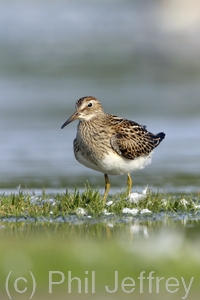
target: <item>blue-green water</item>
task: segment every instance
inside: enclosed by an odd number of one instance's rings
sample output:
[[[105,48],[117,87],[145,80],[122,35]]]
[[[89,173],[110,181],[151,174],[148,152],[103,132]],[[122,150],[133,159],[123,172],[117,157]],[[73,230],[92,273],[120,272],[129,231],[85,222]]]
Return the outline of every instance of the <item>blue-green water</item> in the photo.
[[[133,183],[136,188],[142,188],[148,184],[152,189],[159,189],[165,192],[199,192],[200,162],[199,116],[200,108],[200,46],[199,39],[200,27],[192,13],[186,28],[181,18],[174,18],[171,8],[155,1],[87,1],[27,1],[0,1],[0,133],[1,139],[0,172],[0,186],[2,190],[16,187],[20,184],[29,188],[72,188],[76,185],[82,187],[87,180],[94,186],[101,189],[104,185],[103,176],[79,164],[73,156],[72,143],[76,133],[76,124],[72,123],[62,131],[60,127],[74,110],[75,100],[86,95],[92,95],[98,98],[107,112],[131,119],[147,126],[148,130],[156,133],[162,131],[166,132],[166,138],[155,151],[152,164],[145,169],[133,174]],[[122,177],[111,177],[111,185],[119,190],[125,186],[126,178]]]

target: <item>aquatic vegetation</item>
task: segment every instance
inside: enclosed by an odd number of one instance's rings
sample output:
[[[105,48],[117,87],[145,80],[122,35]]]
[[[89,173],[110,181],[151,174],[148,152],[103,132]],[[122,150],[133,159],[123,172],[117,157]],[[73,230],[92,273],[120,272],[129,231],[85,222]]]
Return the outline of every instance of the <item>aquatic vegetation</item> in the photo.
[[[164,194],[159,192],[143,191],[142,194],[138,193],[134,193],[136,201],[133,201],[133,197],[127,197],[127,191],[115,194],[109,197],[108,202],[104,205],[102,201],[102,197],[98,190],[93,189],[87,184],[83,192],[81,192],[76,188],[71,193],[67,190],[53,195],[46,194],[44,190],[40,196],[25,190],[19,190],[18,193],[8,194],[0,194],[0,218],[18,217],[37,218],[44,217],[48,219],[51,219],[59,217],[64,217],[67,215],[72,214],[83,217],[92,217],[113,215],[117,216],[128,215],[137,215],[161,213],[196,213],[200,210],[199,197],[191,195],[180,195]]]
[[[16,282],[16,278],[30,278],[30,270],[37,284],[37,290],[34,299],[49,299],[50,295],[57,299],[64,299],[68,293],[73,300],[81,293],[81,299],[93,299],[93,295],[104,298],[114,293],[116,300],[125,295],[127,299],[131,299],[135,296],[142,299],[155,299],[159,290],[159,298],[168,299],[169,294],[174,293],[174,299],[195,298],[199,293],[199,229],[200,209],[198,196],[186,195],[174,195],[148,191],[143,197],[128,197],[126,191],[110,196],[105,206],[102,201],[102,195],[87,184],[83,193],[76,189],[58,193],[53,196],[44,192],[40,196],[21,189],[17,193],[0,195],[0,231],[1,241],[0,262],[1,266],[0,275],[1,286],[0,291],[6,298],[5,281],[10,273],[9,285],[12,295],[15,295],[15,299],[24,299],[21,294],[17,294],[13,287]],[[28,291],[32,291],[31,280],[27,284]],[[70,278],[79,278],[71,284]]]

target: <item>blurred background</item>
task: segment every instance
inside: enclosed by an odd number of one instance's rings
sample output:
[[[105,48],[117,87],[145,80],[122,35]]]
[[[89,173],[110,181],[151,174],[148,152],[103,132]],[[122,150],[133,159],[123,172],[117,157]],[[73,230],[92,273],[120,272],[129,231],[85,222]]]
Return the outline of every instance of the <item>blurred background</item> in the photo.
[[[199,192],[200,158],[199,120],[200,101],[200,2],[196,0],[185,1],[181,0],[133,0],[106,0],[46,1],[33,0],[5,1],[1,0],[0,5],[0,176],[0,189],[16,188],[19,184],[28,188],[50,188],[57,189],[64,188],[83,187],[87,179],[93,187],[103,188],[104,180],[102,175],[79,164],[74,158],[72,145],[76,132],[77,122],[72,123],[63,130],[59,129],[65,120],[73,113],[76,100],[85,95],[93,95],[100,100],[106,112],[128,118],[147,126],[147,130],[157,133],[164,130],[166,138],[155,151],[152,164],[145,169],[132,174],[133,184],[136,189],[148,185],[153,189],[159,189],[164,192]],[[125,177],[111,177],[111,186],[118,189],[125,187]]]

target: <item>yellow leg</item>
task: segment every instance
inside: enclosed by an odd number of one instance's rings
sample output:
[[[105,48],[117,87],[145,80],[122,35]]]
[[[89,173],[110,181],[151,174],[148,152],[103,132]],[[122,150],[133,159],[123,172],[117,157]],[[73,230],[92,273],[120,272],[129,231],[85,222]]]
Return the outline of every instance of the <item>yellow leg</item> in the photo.
[[[107,174],[104,174],[105,182],[105,190],[103,198],[104,205],[106,202],[107,196],[110,188],[110,184],[109,179]]]
[[[132,180],[130,175],[128,172],[127,177],[127,182],[128,194],[130,194],[132,187]]]

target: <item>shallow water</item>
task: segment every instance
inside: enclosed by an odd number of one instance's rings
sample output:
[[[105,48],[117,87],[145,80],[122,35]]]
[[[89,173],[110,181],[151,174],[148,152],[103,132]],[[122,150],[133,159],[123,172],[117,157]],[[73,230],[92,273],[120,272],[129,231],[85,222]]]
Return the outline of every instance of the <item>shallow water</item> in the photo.
[[[199,119],[200,103],[200,88],[199,83],[200,73],[199,54],[200,46],[197,38],[200,28],[194,13],[194,22],[184,30],[181,19],[174,20],[170,10],[155,1],[146,2],[142,6],[139,1],[112,2],[100,1],[94,4],[90,2],[72,1],[32,1],[11,3],[2,0],[0,7],[0,49],[1,53],[0,84],[1,95],[0,100],[0,128],[1,144],[0,167],[0,186],[3,190],[15,188],[20,184],[29,188],[72,188],[76,185],[82,188],[87,179],[94,187],[102,189],[104,182],[102,174],[87,169],[76,161],[73,155],[72,143],[76,133],[76,124],[71,124],[63,130],[59,128],[73,112],[75,101],[82,96],[90,94],[98,97],[107,112],[131,119],[147,126],[148,130],[156,133],[162,131],[166,132],[166,138],[155,151],[152,164],[145,169],[132,174],[134,189],[140,189],[148,184],[153,189],[165,192],[199,193],[200,159]],[[124,176],[111,178],[112,192],[124,188],[126,180]]]

